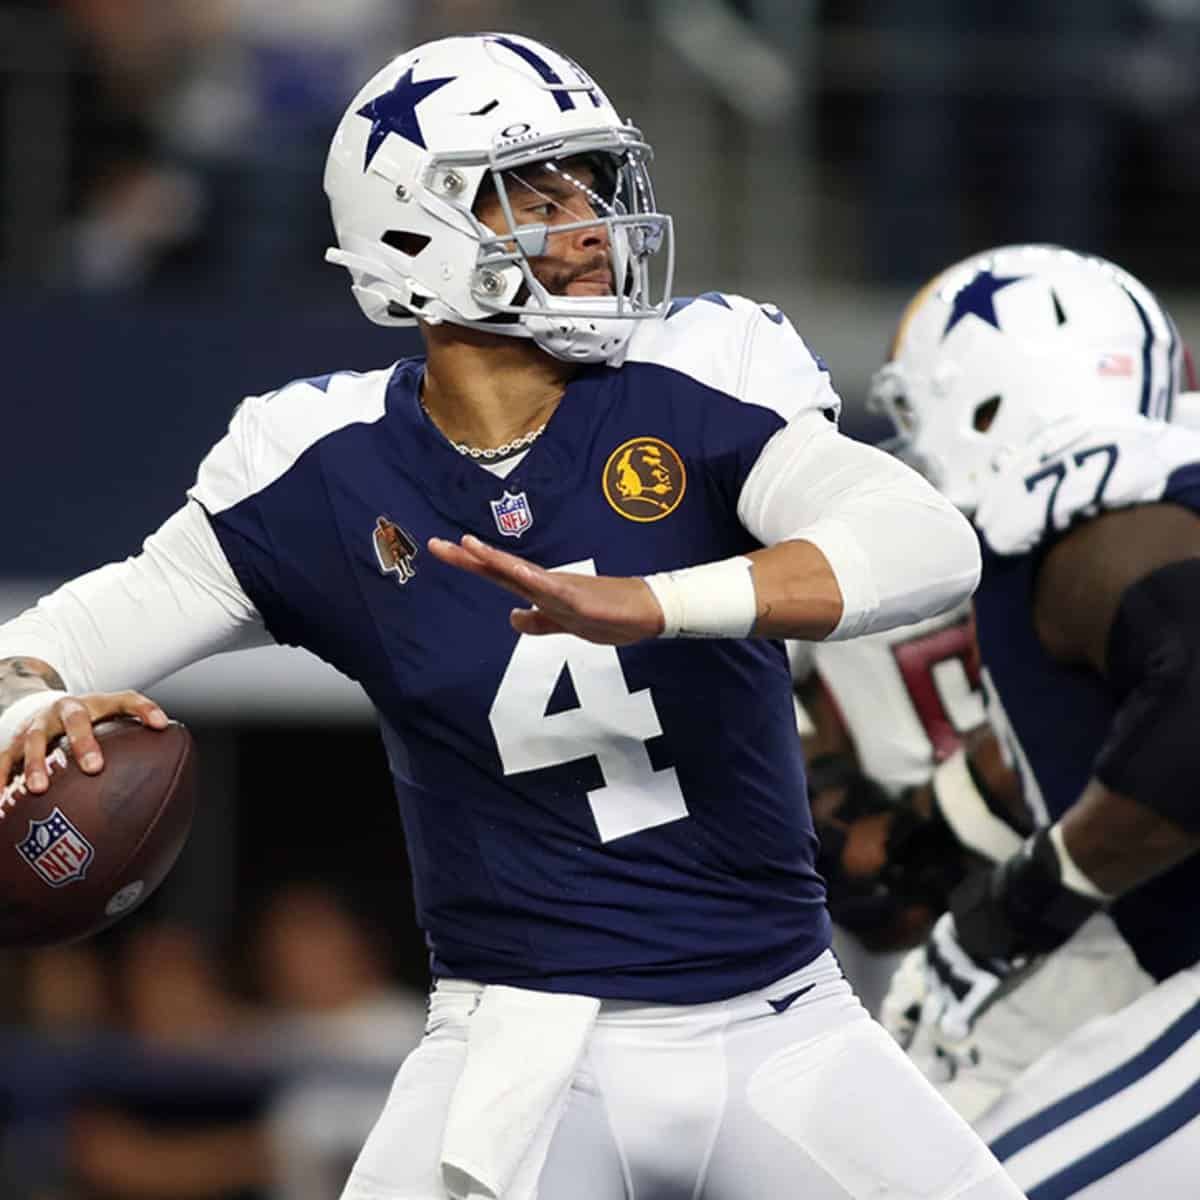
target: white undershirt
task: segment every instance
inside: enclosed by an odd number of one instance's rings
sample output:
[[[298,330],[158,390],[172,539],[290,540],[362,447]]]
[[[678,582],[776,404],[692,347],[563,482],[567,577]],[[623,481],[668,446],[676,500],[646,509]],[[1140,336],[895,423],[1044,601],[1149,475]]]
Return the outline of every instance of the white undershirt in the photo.
[[[498,461],[491,462],[482,460],[473,460],[490,473],[502,479],[507,478],[526,456],[532,447],[529,447],[511,456]]]
[[[887,453],[842,435],[819,413],[808,411],[795,418],[768,441],[744,483],[738,502],[737,514],[745,528],[767,547],[788,540],[806,540],[817,546],[830,564],[843,596],[843,616],[826,640],[840,640],[898,627],[947,611],[970,596],[979,582],[981,563],[978,539],[969,522],[921,476]]]

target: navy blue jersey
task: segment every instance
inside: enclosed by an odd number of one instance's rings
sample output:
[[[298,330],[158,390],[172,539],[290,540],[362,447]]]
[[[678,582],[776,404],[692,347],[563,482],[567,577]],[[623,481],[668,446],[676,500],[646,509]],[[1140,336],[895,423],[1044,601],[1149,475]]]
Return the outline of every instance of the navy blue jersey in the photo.
[[[547,567],[623,577],[735,556],[759,545],[737,517],[740,490],[767,440],[798,413],[837,406],[826,376],[779,313],[738,298],[709,295],[637,331],[624,366],[587,368],[574,378],[541,437],[505,479],[457,453],[431,423],[418,401],[424,360],[408,359],[385,371],[304,381],[245,403],[201,470],[193,496],[203,504],[236,576],[277,641],[306,647],[361,684],[378,708],[412,861],[418,915],[430,943],[434,973],[545,990],[670,1003],[705,1002],[759,987],[816,957],[830,942],[785,655],[780,644],[754,639],[654,641],[615,650],[567,636],[519,638],[508,621],[514,598],[492,584],[439,563],[425,550],[426,539],[471,533]]]
[[[1043,446],[1012,465],[976,515],[984,546],[984,572],[975,600],[978,634],[993,722],[1016,759],[1034,817],[1041,822],[1056,820],[1077,800],[1090,779],[1096,755],[1107,736],[1118,703],[1106,681],[1089,667],[1057,663],[1042,647],[1033,624],[1034,588],[1041,557],[1063,531],[1100,511],[1139,503],[1169,502],[1200,512],[1200,434],[1135,418],[1121,425],[1091,430],[1047,451]],[[1146,972],[1161,980],[1200,957],[1200,857],[1193,857],[1113,904],[1112,916]]]

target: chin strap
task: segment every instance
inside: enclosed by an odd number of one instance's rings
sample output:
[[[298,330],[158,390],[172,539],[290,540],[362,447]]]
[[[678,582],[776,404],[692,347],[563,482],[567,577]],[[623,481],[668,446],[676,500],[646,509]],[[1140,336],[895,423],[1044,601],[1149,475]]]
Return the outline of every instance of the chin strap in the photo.
[[[530,338],[547,354],[567,362],[620,364],[637,318],[626,316],[574,316],[572,308],[595,312],[599,300],[592,297],[547,297],[559,311],[552,315],[518,314],[511,322],[500,323],[463,318],[442,302],[432,298],[417,314],[412,305],[414,294],[411,282],[381,277],[381,266],[363,254],[340,248],[328,248],[325,261],[345,268],[352,274],[352,291],[367,319],[382,326],[410,326],[419,319],[432,324],[448,322],[499,335]]]

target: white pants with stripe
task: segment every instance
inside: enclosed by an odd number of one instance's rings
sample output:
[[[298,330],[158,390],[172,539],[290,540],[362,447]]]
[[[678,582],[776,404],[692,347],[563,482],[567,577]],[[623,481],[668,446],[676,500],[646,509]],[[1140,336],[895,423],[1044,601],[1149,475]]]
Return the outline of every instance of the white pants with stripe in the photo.
[[[603,1002],[537,1186],[540,1200],[929,1200],[1020,1200],[1020,1194],[975,1133],[945,1102],[854,997],[830,953],[768,988],[721,1002],[685,1006]],[[479,988],[461,982],[434,990],[426,1038],[403,1065],[383,1114],[359,1157],[342,1200],[446,1200],[438,1162],[447,1109],[465,1060],[467,1034]],[[535,1200],[526,1194],[502,1200]]]
[[[1117,1013],[1091,1021],[1019,1077],[1002,1100],[976,1126],[1031,1200],[1128,1200],[1193,1200],[1200,1195],[1200,964],[1176,974]]]

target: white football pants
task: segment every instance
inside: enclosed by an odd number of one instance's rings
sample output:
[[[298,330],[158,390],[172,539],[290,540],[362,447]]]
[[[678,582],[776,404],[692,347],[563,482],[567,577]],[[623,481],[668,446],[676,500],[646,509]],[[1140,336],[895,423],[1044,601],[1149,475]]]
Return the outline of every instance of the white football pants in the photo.
[[[1022,1196],[975,1133],[945,1102],[854,996],[829,952],[770,987],[725,1001],[689,1006],[603,1002],[537,1185],[539,1200],[1008,1200]],[[479,988],[458,983],[434,990],[427,1035],[402,1067],[382,1116],[368,1139],[343,1194],[343,1200],[446,1200],[439,1163],[446,1112],[465,1060],[467,1032]],[[507,1195],[502,1200],[534,1200],[533,1195]]]
[[[1193,1200],[1200,1195],[1200,968],[1199,964],[1176,974],[1119,1012],[1091,1021],[1018,1078],[1004,1098],[977,1124],[981,1133],[1032,1200],[1130,1200]]]

